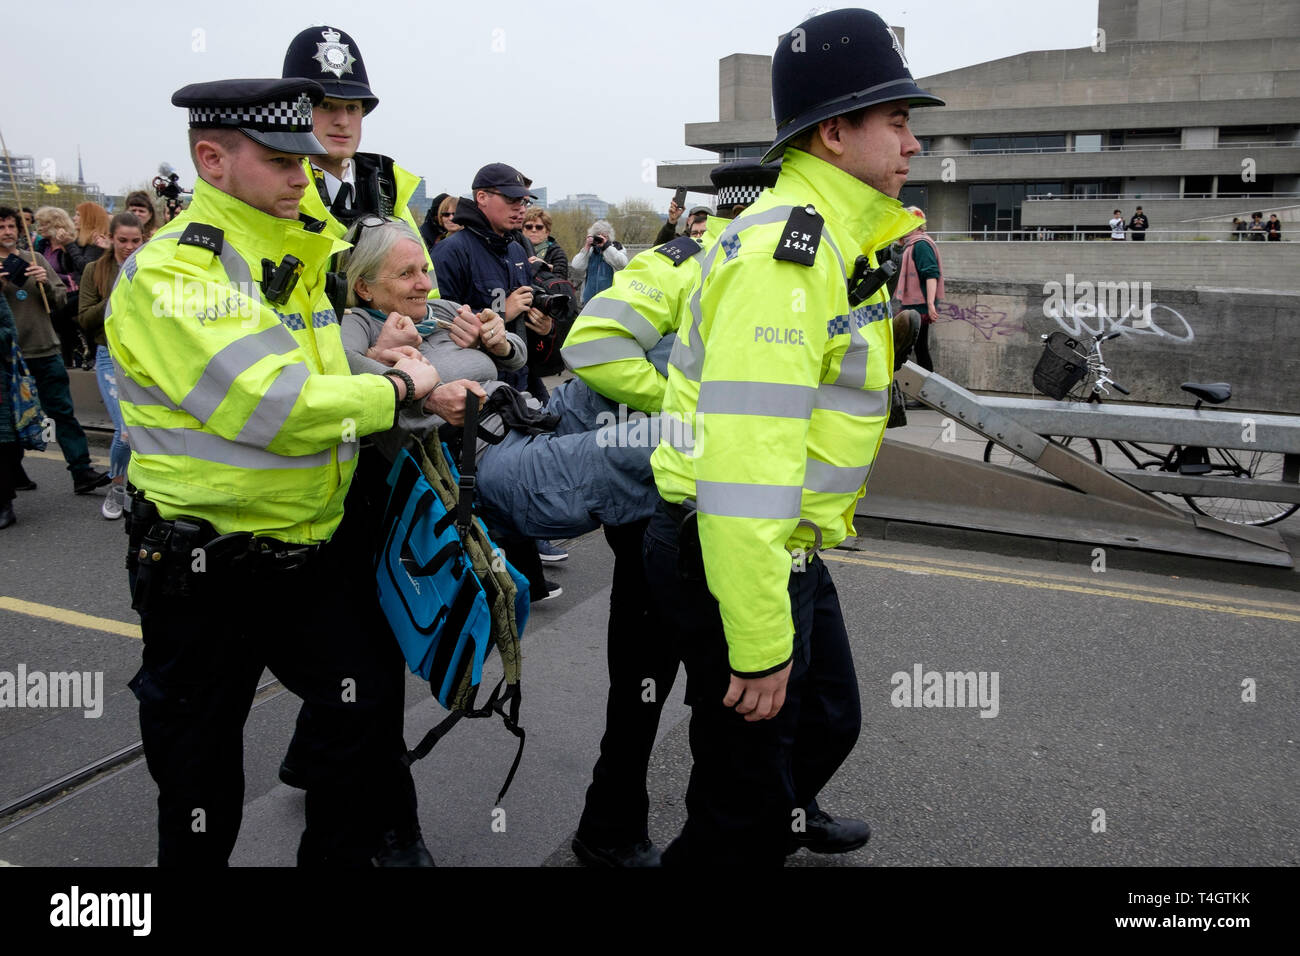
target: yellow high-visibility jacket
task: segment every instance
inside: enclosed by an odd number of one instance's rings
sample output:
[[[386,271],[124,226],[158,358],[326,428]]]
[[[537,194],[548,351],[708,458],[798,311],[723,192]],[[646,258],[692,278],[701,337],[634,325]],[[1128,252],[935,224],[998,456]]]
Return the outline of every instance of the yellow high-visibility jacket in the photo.
[[[652,463],[660,494],[671,503],[695,499],[707,584],[719,604],[733,673],[759,677],[780,669],[792,658],[793,625],[787,586],[793,566],[818,543],[831,548],[853,533],[852,518],[880,445],[888,417],[893,366],[892,326],[884,287],[856,308],[849,308],[847,282],[858,255],[867,255],[875,267],[874,251],[916,228],[916,221],[900,204],[831,164],[789,147],[778,182],[732,223],[703,257],[700,283],[692,290],[670,363],[663,411],[670,417]],[[811,257],[811,264],[775,259],[775,254]],[[819,235],[813,224],[808,207],[825,221]]]
[[[331,237],[342,239],[346,234],[348,228],[333,215],[320,196],[320,182],[323,175],[312,166],[309,158],[303,157],[304,170],[311,181],[300,203],[300,210],[311,218],[326,221],[324,232]],[[421,181],[420,177],[392,163],[395,185],[395,193],[393,215],[403,220],[410,226],[424,247],[419,227],[408,207],[409,201]],[[424,253],[434,285],[428,294],[429,299],[439,298],[436,276],[429,250],[425,246]]]
[[[394,421],[395,390],[383,375],[350,375],[338,320],[325,294],[325,276],[332,254],[348,247],[343,241],[306,231],[303,222],[272,217],[199,180],[190,207],[124,263],[108,304],[105,331],[116,370],[123,420],[133,451],[128,475],[167,519],[186,514],[207,520],[221,533],[249,531],[303,544],[328,540],[339,523],[361,436],[388,429]],[[259,284],[264,258],[278,265],[290,253],[304,265],[287,302],[274,306],[265,300]]]
[[[713,244],[730,221],[710,216],[707,231],[699,242],[683,236],[633,257],[626,268],[615,273],[612,285],[587,303],[568,334],[561,352],[567,366],[595,391],[634,410],[651,413],[660,411],[667,380],[646,356],[665,335],[676,331],[685,307],[688,293],[700,278],[701,253]]]

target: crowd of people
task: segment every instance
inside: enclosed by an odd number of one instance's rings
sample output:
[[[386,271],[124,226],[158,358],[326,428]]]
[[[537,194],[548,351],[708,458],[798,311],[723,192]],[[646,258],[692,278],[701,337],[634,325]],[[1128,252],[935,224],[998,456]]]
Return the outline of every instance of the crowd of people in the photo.
[[[132,681],[150,773],[158,786],[159,865],[224,865],[239,833],[243,802],[242,729],[264,665],[304,701],[280,778],[307,791],[300,865],[431,865],[402,734],[404,662],[375,590],[374,561],[394,458],[403,447],[460,429],[472,394],[489,410],[473,435],[479,515],[540,602],[559,593],[541,574],[549,542],[602,528],[614,556],[608,638],[610,685],[605,733],[572,847],[588,866],[779,865],[795,850],[844,854],[868,843],[868,823],[831,815],[816,799],[855,744],[861,721],[856,678],[835,587],[817,552],[844,539],[889,418],[892,377],[942,296],[941,266],[920,214],[897,203],[907,159],[921,151],[907,127],[909,109],[943,102],[915,85],[892,31],[869,10],[814,15],[781,40],[772,67],[779,135],[765,158],[715,168],[717,211],[674,203],[656,248],[631,258],[606,220],[596,220],[571,259],[553,238],[547,212],[530,206],[529,177],[502,161],[481,166],[464,195],[441,194],[418,225],[408,206],[419,179],[385,155],[360,151],[364,118],[379,105],[355,39],[335,27],[308,27],[290,41],[278,80],[231,80],[187,85],[171,101],[188,112],[191,156],[198,175],[189,209],[157,230],[151,208],[33,218],[35,251],[19,249],[19,211],[0,208],[0,252],[18,254],[23,267],[6,275],[0,314],[0,397],[20,370],[6,343],[24,356],[80,494],[106,485],[105,518],[127,513],[129,590],[145,636],[142,666]],[[680,662],[686,666],[693,760],[685,831],[662,853],[648,839],[645,773],[660,714]],[[94,471],[67,395],[67,364],[52,313],[67,308],[71,285],[79,296],[73,314],[116,426],[109,473]],[[13,428],[0,431],[0,504],[26,483]],[[633,440],[629,409],[688,428],[657,444]],[[912,308],[891,319],[884,249],[900,248],[899,297]],[[158,290],[198,279],[204,301],[160,300]],[[543,379],[562,359],[578,376],[550,390]],[[652,673],[660,686],[646,708],[643,679]],[[790,310],[791,288],[802,290],[808,309]]]

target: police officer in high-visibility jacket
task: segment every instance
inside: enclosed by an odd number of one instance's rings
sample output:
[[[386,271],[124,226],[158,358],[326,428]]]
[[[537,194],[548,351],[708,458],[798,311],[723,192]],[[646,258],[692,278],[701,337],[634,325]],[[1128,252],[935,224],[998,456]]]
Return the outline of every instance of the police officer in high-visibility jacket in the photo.
[[[366,864],[384,851],[384,828],[398,815],[414,819],[414,792],[400,737],[391,728],[396,670],[384,647],[357,638],[376,626],[369,554],[341,539],[340,523],[361,436],[391,428],[399,409],[426,396],[439,378],[431,365],[405,356],[386,375],[351,375],[326,289],[326,264],[344,244],[299,217],[299,202],[309,182],[300,160],[321,150],[312,133],[311,107],[324,91],[310,80],[224,80],[192,85],[174,93],[172,103],[189,109],[191,152],[199,175],[191,206],[125,262],[107,308],[106,335],[116,369],[124,422],[132,437],[129,565],[144,637],[143,666],[130,684],[140,702],[141,731],[150,772],[158,784],[159,865],[225,865],[239,830],[243,798],[242,729],[265,665],[293,692],[312,702],[337,746],[308,796],[300,863]]]
[[[666,384],[667,360],[685,304],[686,295],[700,276],[700,257],[732,220],[757,198],[762,189],[775,185],[780,163],[763,164],[751,159],[719,165],[709,175],[717,191],[717,216],[709,216],[703,237],[680,236],[633,258],[626,268],[615,274],[613,286],[588,301],[567,336],[561,353],[568,367],[595,391],[638,412],[659,412]]]
[[[646,774],[663,704],[674,684],[679,664],[676,646],[664,640],[646,584],[641,554],[646,521],[603,529],[614,556],[606,655],[610,678],[605,731],[572,848],[587,865],[629,867],[655,865],[660,854],[648,838]],[[627,268],[615,274],[613,286],[589,300],[570,333],[562,353],[568,365],[594,390],[632,410],[656,414],[660,409],[666,384],[667,360],[688,292],[700,275],[700,256],[732,219],[776,181],[780,164],[744,160],[715,167],[710,175],[717,192],[718,216],[710,216],[704,237],[681,236],[633,258]]]
[[[871,832],[865,822],[834,818],[817,806],[816,796],[851,751],[861,728],[857,681],[836,591],[818,551],[853,534],[852,518],[881,442],[889,411],[894,347],[886,293],[863,283],[878,267],[873,253],[916,227],[897,199],[919,145],[908,129],[909,107],[943,102],[915,86],[896,36],[874,12],[850,8],[811,17],[779,40],[771,74],[778,135],[766,159],[785,153],[781,177],[706,252],[670,362],[663,412],[679,424],[665,431],[652,463],[663,502],[646,532],[646,576],[687,664],[693,762],[684,831],[663,853],[663,865],[778,865],[799,846],[818,852],[841,852],[865,845]]]
[[[324,88],[325,98],[313,111],[315,134],[325,152],[303,161],[314,183],[305,193],[300,207],[306,215],[326,222],[325,232],[340,239],[362,215],[394,216],[404,220],[418,232],[419,227],[407,206],[422,178],[397,165],[389,156],[359,151],[364,117],[377,107],[379,100],[368,85],[368,74],[359,48],[350,34],[327,25],[304,29],[292,39],[283,61],[282,76],[312,79]],[[436,278],[427,298],[439,298]],[[432,275],[432,259],[426,247],[426,258]]]

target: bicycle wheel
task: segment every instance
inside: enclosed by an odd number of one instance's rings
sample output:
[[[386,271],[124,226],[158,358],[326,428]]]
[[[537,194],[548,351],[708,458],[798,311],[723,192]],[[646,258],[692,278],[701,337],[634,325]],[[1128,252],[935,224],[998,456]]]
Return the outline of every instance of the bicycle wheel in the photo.
[[[1002,465],[1026,473],[1056,478],[1038,467],[1032,462],[1012,452],[990,439],[985,446],[983,457],[984,462]],[[1048,440],[1056,444],[1070,449],[1099,464],[1103,461],[1102,452],[1098,442],[1092,438],[1068,437],[1049,437]]]
[[[1276,502],[1249,499],[1184,495],[1187,504],[1199,514],[1238,524],[1260,526],[1272,524],[1291,516],[1300,508],[1300,503]],[[1280,482],[1283,474],[1284,457],[1283,453],[1230,449],[1208,448],[1207,453],[1214,477],[1240,477]]]

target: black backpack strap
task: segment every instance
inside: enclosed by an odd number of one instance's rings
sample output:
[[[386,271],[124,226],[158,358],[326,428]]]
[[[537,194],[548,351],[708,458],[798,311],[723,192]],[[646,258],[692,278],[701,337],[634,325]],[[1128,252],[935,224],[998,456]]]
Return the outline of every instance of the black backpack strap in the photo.
[[[449,733],[460,720],[489,717],[494,713],[500,714],[508,731],[520,740],[517,751],[504,783],[498,794],[496,802],[500,804],[512,783],[521,760],[527,733],[517,724],[521,701],[520,687],[517,683],[507,685],[503,676],[482,707],[461,708],[453,711],[425,735],[418,744],[403,756],[403,763],[407,766],[427,756],[438,742]]]
[[[461,463],[458,486],[459,490],[456,522],[458,531],[462,538],[467,534],[472,521],[472,510],[476,481],[475,471],[478,424],[479,400],[477,394],[471,391],[466,393],[465,410],[465,417],[461,453]]]

